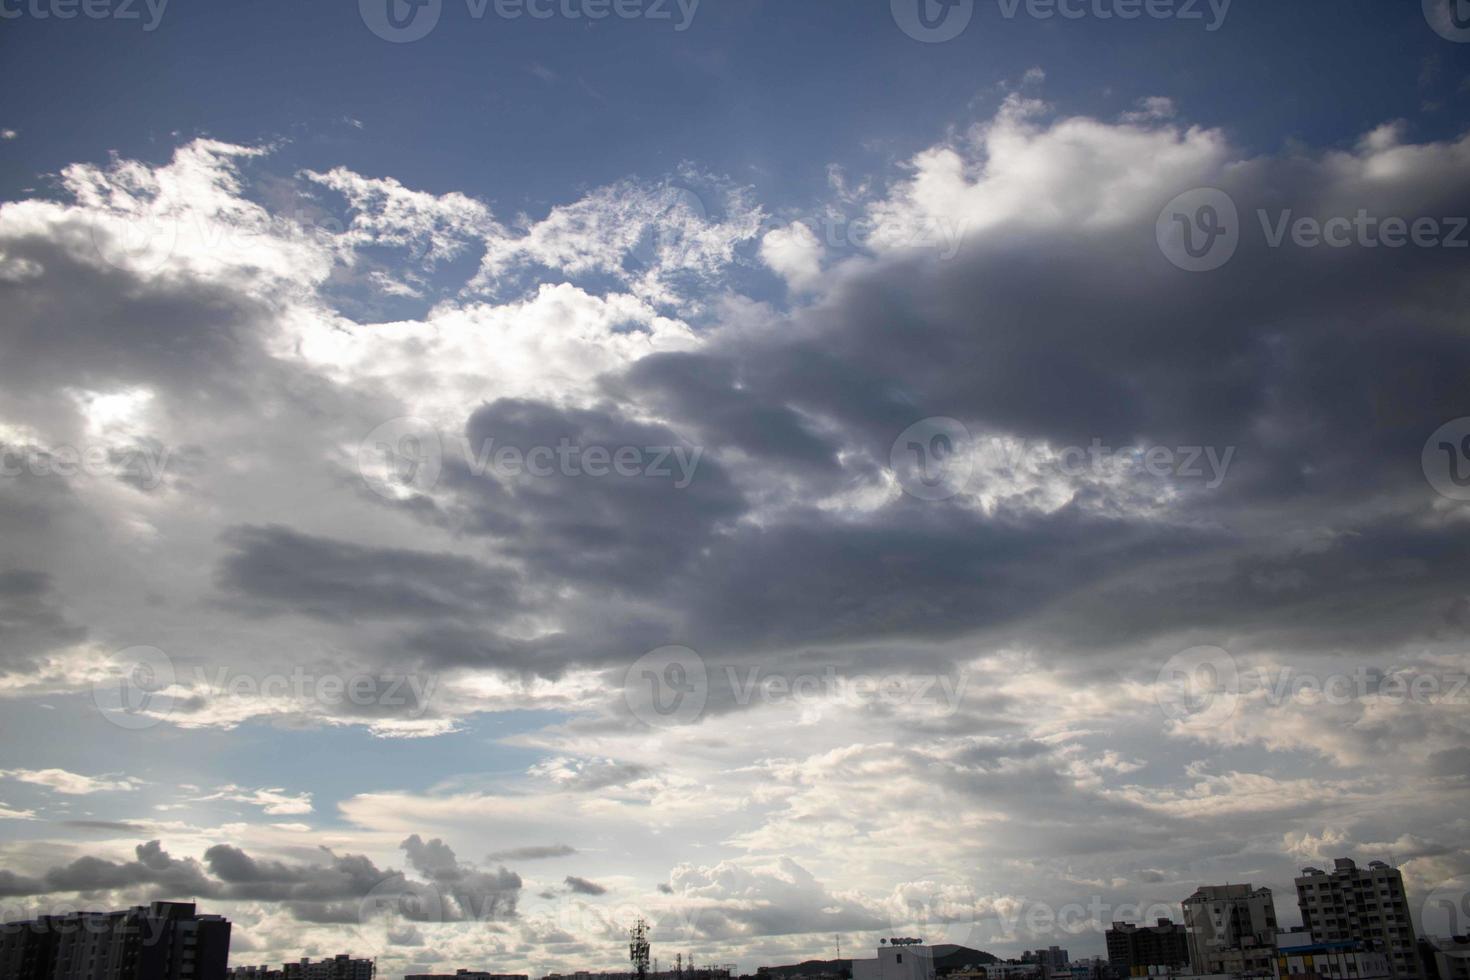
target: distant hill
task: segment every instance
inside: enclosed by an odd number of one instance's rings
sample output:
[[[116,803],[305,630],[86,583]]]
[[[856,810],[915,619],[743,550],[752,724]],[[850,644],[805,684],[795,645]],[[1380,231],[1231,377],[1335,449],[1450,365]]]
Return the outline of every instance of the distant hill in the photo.
[[[779,978],[802,976],[813,976],[821,974],[851,976],[851,959],[809,960],[797,964],[763,967],[758,967],[757,974],[764,977]],[[941,974],[973,966],[992,964],[1000,961],[998,957],[986,952],[952,944],[940,944],[934,946],[936,974]]]
[[[1001,961],[998,957],[987,952],[953,944],[936,944],[934,948],[936,973],[940,974],[968,967],[992,964]]]
[[[769,977],[790,977],[804,975],[816,975],[825,974],[851,976],[851,959],[832,960],[809,960],[798,964],[757,967],[757,975]]]

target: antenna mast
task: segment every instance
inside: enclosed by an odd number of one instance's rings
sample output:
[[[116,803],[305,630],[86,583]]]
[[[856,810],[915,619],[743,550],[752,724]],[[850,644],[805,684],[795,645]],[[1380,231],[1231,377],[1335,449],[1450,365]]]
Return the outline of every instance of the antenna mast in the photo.
[[[650,944],[647,937],[647,923],[641,916],[636,922],[630,933],[630,959],[634,967],[634,974],[638,980],[647,980],[650,951]]]

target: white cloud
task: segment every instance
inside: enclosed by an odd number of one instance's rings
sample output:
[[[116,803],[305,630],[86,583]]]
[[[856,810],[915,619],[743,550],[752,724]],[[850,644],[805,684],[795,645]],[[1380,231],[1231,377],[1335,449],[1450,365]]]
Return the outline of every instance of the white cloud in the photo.
[[[142,785],[142,781],[134,777],[88,776],[56,768],[38,770],[20,769],[0,770],[0,777],[46,787],[57,793],[67,795],[88,795],[101,792],[124,792],[136,790]]]
[[[312,795],[309,791],[294,794],[280,788],[248,789],[233,785],[227,785],[210,794],[196,798],[193,802],[229,801],[245,803],[261,807],[264,813],[273,816],[307,814],[313,812]]]
[[[810,289],[820,280],[822,270],[823,246],[811,229],[801,222],[795,222],[788,226],[767,232],[761,241],[760,257],[768,266],[785,280],[791,289],[798,291]]]

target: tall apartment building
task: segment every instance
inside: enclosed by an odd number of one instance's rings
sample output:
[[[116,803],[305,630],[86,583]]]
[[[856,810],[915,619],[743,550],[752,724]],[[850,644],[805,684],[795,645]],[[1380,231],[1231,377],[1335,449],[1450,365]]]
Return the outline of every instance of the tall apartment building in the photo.
[[[7,980],[225,980],[231,928],[229,921],[217,915],[198,915],[194,903],[158,902],[117,912],[78,912],[0,926],[0,976]]]
[[[1411,913],[1406,899],[1401,872],[1380,861],[1373,861],[1362,870],[1350,858],[1337,858],[1331,873],[1314,867],[1305,868],[1295,882],[1304,925],[1319,942],[1363,941],[1382,949],[1387,955],[1393,975],[1398,980],[1419,980],[1422,974]]]
[[[1115,972],[1125,976],[1145,976],[1152,972],[1149,968],[1164,968],[1186,967],[1190,961],[1186,926],[1161,917],[1154,926],[1142,926],[1115,921],[1106,933],[1108,960]]]
[[[1264,976],[1272,973],[1277,923],[1272,894],[1269,888],[1252,888],[1248,883],[1217,886],[1202,886],[1182,903],[1187,934],[1189,958],[1193,972],[1205,974],[1229,973]]]

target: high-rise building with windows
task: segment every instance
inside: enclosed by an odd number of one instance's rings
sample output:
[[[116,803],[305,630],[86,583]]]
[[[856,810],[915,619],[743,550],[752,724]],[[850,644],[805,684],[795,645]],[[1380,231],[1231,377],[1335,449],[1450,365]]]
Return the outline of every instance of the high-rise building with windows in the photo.
[[[1177,968],[1189,966],[1189,953],[1186,927],[1167,918],[1160,918],[1154,926],[1142,926],[1115,921],[1106,933],[1108,960],[1116,973],[1125,976],[1143,976],[1155,971],[1149,968]]]
[[[1248,884],[1229,884],[1216,886],[1202,886],[1182,903],[1186,928],[1191,968],[1195,973],[1212,974],[1271,975],[1277,923],[1272,894],[1269,888],[1253,888]]]
[[[197,915],[194,903],[158,902],[118,912],[77,912],[0,925],[0,976],[7,980],[225,980],[231,928],[229,921],[217,915]]]
[[[1422,972],[1411,913],[1406,897],[1401,872],[1380,861],[1373,861],[1365,868],[1359,868],[1351,858],[1337,858],[1331,872],[1309,866],[1294,880],[1304,925],[1319,942],[1362,941],[1385,951],[1396,980],[1420,980]]]

